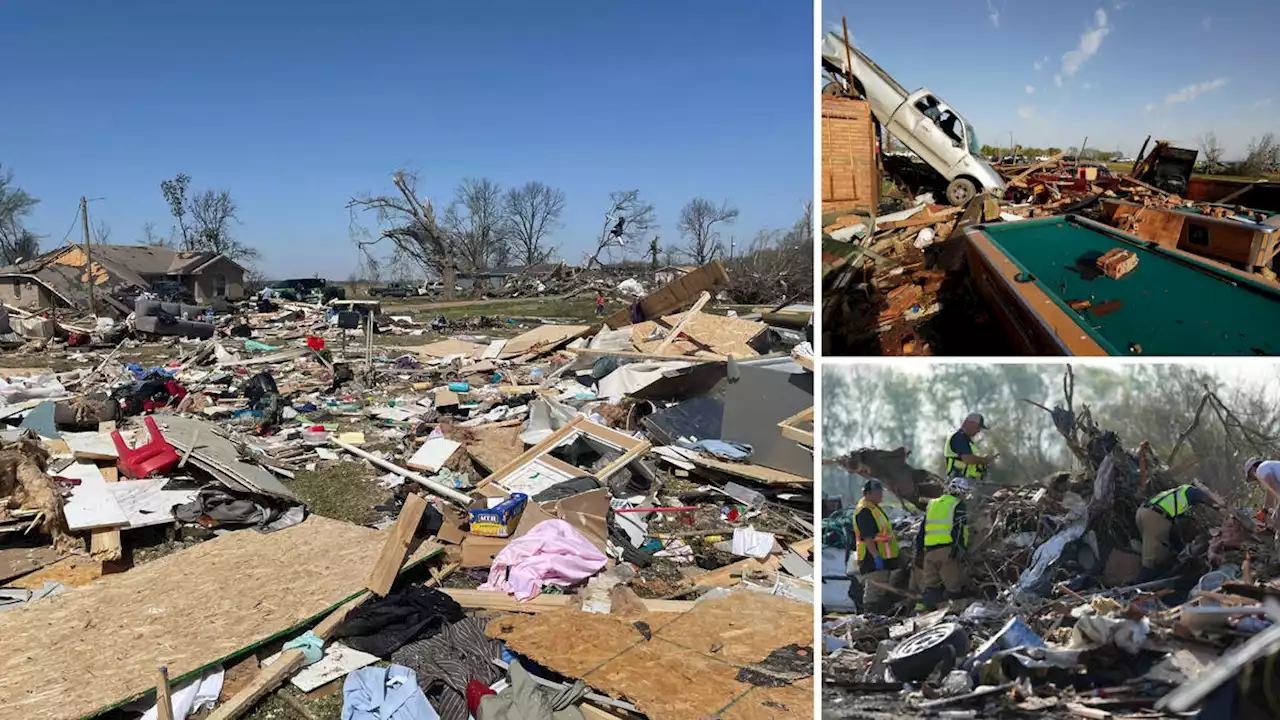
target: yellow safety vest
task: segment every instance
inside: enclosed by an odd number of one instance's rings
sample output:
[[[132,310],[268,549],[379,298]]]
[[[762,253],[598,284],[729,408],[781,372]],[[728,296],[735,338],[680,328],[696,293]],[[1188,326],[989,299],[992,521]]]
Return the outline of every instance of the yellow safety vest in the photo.
[[[1190,485],[1182,485],[1173,489],[1158,494],[1150,498],[1149,504],[1161,508],[1169,518],[1175,518],[1187,512],[1190,506],[1187,495]]]
[[[858,535],[856,543],[857,558],[860,563],[866,558],[868,551],[866,545],[873,542],[877,547],[879,556],[887,560],[899,557],[899,544],[891,525],[885,513],[876,505],[863,498],[858,501],[856,514],[860,514],[863,509],[870,509],[877,524],[878,533],[874,538],[866,539]],[[855,534],[859,531],[855,520]]]
[[[984,478],[986,471],[985,465],[970,465],[962,461],[957,453],[952,449],[950,441],[954,434],[946,439],[944,447],[944,455],[946,462],[946,472],[948,477],[962,477],[980,480]],[[975,455],[977,451],[977,442],[970,437],[971,449]]]
[[[951,545],[955,510],[959,501],[954,495],[944,495],[930,501],[926,510],[924,547],[934,547]],[[963,530],[962,540],[964,548],[968,546],[969,532],[967,525]]]

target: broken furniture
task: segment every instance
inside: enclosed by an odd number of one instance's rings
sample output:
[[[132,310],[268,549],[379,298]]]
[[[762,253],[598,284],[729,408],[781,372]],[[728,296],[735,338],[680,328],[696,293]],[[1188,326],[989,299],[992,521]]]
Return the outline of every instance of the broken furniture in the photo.
[[[1213,258],[1239,267],[1248,272],[1271,267],[1280,249],[1280,214],[1260,211],[1237,210],[1224,206],[1158,207],[1117,199],[1104,198],[1102,204],[1105,222],[1126,232],[1164,247]]]
[[[173,446],[166,441],[153,416],[148,415],[143,419],[148,439],[132,449],[126,444],[119,430],[111,430],[111,437],[118,455],[117,467],[127,478],[140,479],[164,474],[176,467],[179,462],[179,458]]]

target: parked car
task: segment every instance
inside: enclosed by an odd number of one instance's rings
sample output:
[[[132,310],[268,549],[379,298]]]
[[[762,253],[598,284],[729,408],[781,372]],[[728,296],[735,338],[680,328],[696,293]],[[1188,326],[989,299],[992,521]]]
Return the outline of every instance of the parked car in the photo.
[[[384,286],[374,286],[369,289],[369,295],[372,297],[398,297],[402,298],[417,294],[416,289],[405,283],[391,283]]]
[[[343,299],[346,295],[345,289],[340,286],[328,284],[327,280],[320,278],[297,278],[274,282],[270,287],[275,295],[284,299],[291,300],[313,302],[319,304],[323,304],[335,299]]]
[[[947,181],[946,196],[951,205],[964,205],[980,191],[988,190],[1002,196],[1007,184],[980,152],[981,145],[971,124],[925,87],[910,93],[869,58],[854,47],[847,51],[843,38],[834,32],[824,36],[822,58],[823,64],[851,79],[854,89],[868,100],[873,114],[887,130]]]

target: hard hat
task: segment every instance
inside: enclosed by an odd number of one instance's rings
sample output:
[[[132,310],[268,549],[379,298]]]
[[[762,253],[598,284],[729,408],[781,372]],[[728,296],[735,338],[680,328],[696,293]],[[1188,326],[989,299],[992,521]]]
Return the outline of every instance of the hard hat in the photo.
[[[1263,461],[1259,458],[1255,457],[1251,457],[1244,463],[1244,469],[1246,477],[1252,474]]]
[[[949,489],[955,491],[967,492],[970,488],[970,485],[966,478],[956,477],[950,480]]]
[[[869,479],[864,484],[862,491],[864,495],[879,491],[884,491],[884,486],[880,481],[873,479]]]

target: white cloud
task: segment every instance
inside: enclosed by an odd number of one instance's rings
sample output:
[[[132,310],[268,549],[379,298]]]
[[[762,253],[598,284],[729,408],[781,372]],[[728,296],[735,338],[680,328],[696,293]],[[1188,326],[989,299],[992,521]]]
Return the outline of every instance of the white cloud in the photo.
[[[1258,101],[1254,103],[1254,107],[1266,107],[1272,104],[1272,98],[1266,98]]]
[[[1210,29],[1212,24],[1213,18],[1210,16],[1205,16],[1201,21],[1201,25],[1203,29],[1208,30]]]
[[[1033,62],[1033,69],[1038,72],[1042,69],[1043,65],[1042,61],[1038,60]]]
[[[1057,88],[1063,88],[1063,80],[1061,74],[1054,74],[1054,82]]]
[[[1170,106],[1190,101],[1202,94],[1225,86],[1228,82],[1228,78],[1218,78],[1211,81],[1205,82],[1184,87],[1173,93],[1168,94],[1165,98],[1165,105]]]
[[[1130,3],[1124,0],[1117,1],[1113,5],[1113,9],[1118,11],[1123,9],[1129,5]]]
[[[1083,64],[1098,52],[1105,37],[1110,32],[1106,11],[1100,8],[1095,11],[1093,25],[1089,26],[1082,34],[1077,48],[1067,52],[1061,57],[1061,75],[1069,77],[1075,74]]]
[[[1156,103],[1147,103],[1143,109],[1144,113],[1150,113],[1156,109]]]
[[[1035,93],[1036,89],[1033,85],[1025,85],[1025,92],[1030,95]]]
[[[1000,11],[992,0],[986,0],[986,5],[988,13],[988,16],[993,26],[998,28],[1000,21]]]
[[[1027,105],[1018,107],[1018,117],[1024,120],[1032,120],[1036,115],[1036,111],[1035,106]]]

